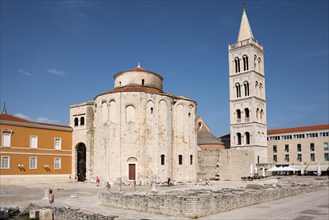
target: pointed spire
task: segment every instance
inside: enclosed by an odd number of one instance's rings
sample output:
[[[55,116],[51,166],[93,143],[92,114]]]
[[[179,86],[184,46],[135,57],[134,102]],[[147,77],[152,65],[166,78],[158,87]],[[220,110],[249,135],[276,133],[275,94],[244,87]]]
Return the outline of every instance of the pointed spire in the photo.
[[[3,105],[2,113],[0,114],[7,114],[6,105],[5,101],[4,103],[4,107]]]
[[[251,38],[253,38],[253,34],[250,26],[246,12],[244,2],[243,5],[243,9],[242,18],[241,20],[239,33],[237,41],[238,42]]]
[[[141,68],[140,63],[139,61],[138,64],[137,68]]]

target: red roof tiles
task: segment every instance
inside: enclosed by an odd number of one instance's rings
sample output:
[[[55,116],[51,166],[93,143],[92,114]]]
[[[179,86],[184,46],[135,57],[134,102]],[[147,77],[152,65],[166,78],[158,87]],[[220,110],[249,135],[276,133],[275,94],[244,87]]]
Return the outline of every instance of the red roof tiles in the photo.
[[[44,125],[55,126],[60,127],[71,128],[70,126],[66,125],[54,124],[38,122],[31,121],[18,117],[7,114],[0,114],[0,120],[7,121],[20,122],[34,124]]]
[[[323,125],[305,126],[301,127],[287,128],[279,129],[269,130],[268,129],[267,134],[271,134],[286,133],[298,132],[314,130],[318,130],[329,129],[329,124],[323,124]]]

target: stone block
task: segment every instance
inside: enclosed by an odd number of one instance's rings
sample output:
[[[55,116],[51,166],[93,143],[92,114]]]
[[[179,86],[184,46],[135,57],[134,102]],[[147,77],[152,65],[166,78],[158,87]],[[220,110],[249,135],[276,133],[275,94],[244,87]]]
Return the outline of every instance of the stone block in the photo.
[[[53,214],[52,209],[44,208],[45,209],[41,209],[39,213],[39,219],[42,220],[53,220]]]
[[[39,209],[35,210],[37,209],[32,209],[34,210],[30,210],[29,213],[29,218],[39,218],[40,209],[39,211]]]
[[[263,188],[265,186],[263,184],[259,183],[250,183],[252,184],[247,184],[246,188],[251,189],[253,189],[258,190]]]

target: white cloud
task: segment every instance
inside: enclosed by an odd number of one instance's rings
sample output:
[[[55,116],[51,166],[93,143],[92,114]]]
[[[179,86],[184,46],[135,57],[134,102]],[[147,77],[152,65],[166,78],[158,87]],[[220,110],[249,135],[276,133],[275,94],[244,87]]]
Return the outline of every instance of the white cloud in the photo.
[[[48,69],[47,72],[54,74],[58,76],[64,76],[67,74],[64,72],[59,70],[53,69]]]
[[[18,117],[28,120],[30,120],[30,118],[29,117],[25,115],[20,113],[16,113],[15,116]]]
[[[24,69],[19,69],[18,72],[24,74],[28,76],[29,76],[33,75],[29,72],[22,70]]]
[[[45,117],[39,117],[35,119],[31,119],[30,117],[20,113],[16,113],[15,116],[21,118],[31,121],[34,121],[44,123],[55,124],[59,124],[59,121],[50,119]]]
[[[45,117],[39,117],[35,119],[37,120],[35,121],[40,122],[53,124],[57,124],[60,123],[56,120],[52,120]]]

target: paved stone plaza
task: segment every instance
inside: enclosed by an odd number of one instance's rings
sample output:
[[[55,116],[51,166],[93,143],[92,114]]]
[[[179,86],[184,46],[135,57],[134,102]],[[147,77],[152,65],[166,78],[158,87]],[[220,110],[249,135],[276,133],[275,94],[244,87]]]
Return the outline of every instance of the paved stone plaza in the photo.
[[[104,185],[98,187],[93,183],[70,182],[72,183],[54,183],[50,184],[40,183],[32,183],[25,185],[22,183],[6,185],[1,183],[1,207],[12,207],[19,206],[20,210],[24,210],[31,202],[40,206],[49,206],[48,200],[42,200],[44,196],[44,190],[48,187],[52,188],[55,193],[55,207],[64,207],[79,208],[81,211],[91,213],[99,213],[106,215],[117,216],[117,219],[185,219],[181,217],[177,217],[151,214],[134,211],[98,206],[98,192],[106,192]],[[328,189],[319,191],[290,197],[234,210],[218,214],[205,216],[199,219],[310,219],[314,220],[319,219],[328,219]],[[195,189],[200,190],[204,189],[211,190],[216,190],[224,188],[245,188],[249,182],[235,181],[213,181],[209,187],[203,184],[186,186],[162,186],[158,187],[158,191],[184,191],[187,189]],[[257,182],[268,184],[274,184],[283,180],[293,182],[303,182],[314,181],[314,177],[286,177],[281,179],[271,178],[260,180]],[[151,190],[151,186],[137,186],[136,191],[142,192]],[[133,186],[122,186],[122,192],[135,192]],[[110,191],[116,191],[115,185]]]

